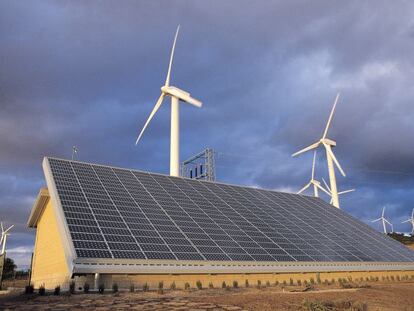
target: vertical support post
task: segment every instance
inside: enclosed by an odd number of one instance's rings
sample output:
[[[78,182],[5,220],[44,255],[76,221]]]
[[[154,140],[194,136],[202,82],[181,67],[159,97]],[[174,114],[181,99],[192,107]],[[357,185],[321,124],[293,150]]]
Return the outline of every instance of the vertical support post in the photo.
[[[99,273],[95,273],[94,280],[94,289],[96,290],[100,289],[99,288],[100,274]]]
[[[338,195],[337,188],[335,173],[333,160],[329,153],[327,148],[330,148],[330,146],[326,146],[326,154],[327,158],[328,168],[330,183],[332,202],[333,206],[340,208]]]
[[[179,177],[180,172],[180,161],[179,146],[180,142],[179,135],[179,102],[178,98],[171,96],[171,126],[170,149],[170,175]]]
[[[319,197],[318,192],[318,188],[315,184],[313,185],[314,189],[314,195],[315,197]]]

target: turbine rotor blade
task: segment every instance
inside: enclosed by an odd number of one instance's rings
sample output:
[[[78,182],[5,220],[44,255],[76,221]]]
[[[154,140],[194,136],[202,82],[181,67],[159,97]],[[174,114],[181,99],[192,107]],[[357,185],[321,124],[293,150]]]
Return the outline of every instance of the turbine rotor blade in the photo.
[[[411,220],[413,219],[409,219],[404,221],[400,222],[402,223],[405,223],[413,221]]]
[[[302,189],[297,192],[297,194],[299,194],[306,190],[311,184],[312,183],[309,183],[305,185]]]
[[[335,164],[339,170],[341,174],[345,177],[346,175],[339,163],[331,149],[330,145],[324,144],[324,145],[328,151],[329,154],[333,160]]]
[[[329,191],[330,192],[329,195],[331,195],[331,190],[329,186],[323,177],[322,179],[325,186]]]
[[[315,143],[297,152],[293,154],[292,153],[292,157],[294,157],[300,154],[313,149],[317,148],[319,146],[320,142],[319,141]]]
[[[313,159],[312,170],[311,178],[313,181],[314,177],[315,168],[316,152],[317,152],[315,148],[314,153]]]
[[[4,231],[6,233],[14,227],[14,225],[11,225],[9,228]]]
[[[340,94],[338,92],[337,95],[335,99],[334,104],[329,117],[325,130],[323,134],[322,139],[326,138],[330,125],[336,107],[339,97]]]
[[[342,194],[351,193],[349,192],[353,192],[356,190],[354,189],[349,189],[351,190],[347,190],[339,192],[338,191],[338,195]]]
[[[135,143],[135,145],[137,145],[143,134],[146,128],[157,111],[161,105],[165,95],[163,94],[165,93],[161,93],[160,97],[159,98],[149,116],[137,139]]]
[[[169,86],[170,82],[171,69],[172,67],[173,60],[175,48],[176,43],[180,27],[180,25],[178,25],[174,39],[174,40],[171,52],[170,58],[169,65],[167,73],[166,81],[165,82],[165,86]]]
[[[370,221],[372,222],[375,222],[383,220],[381,219],[383,218],[379,218],[374,220]]]
[[[320,185],[318,184],[316,184],[317,187],[328,195],[331,196],[331,193],[329,192],[324,188]]]

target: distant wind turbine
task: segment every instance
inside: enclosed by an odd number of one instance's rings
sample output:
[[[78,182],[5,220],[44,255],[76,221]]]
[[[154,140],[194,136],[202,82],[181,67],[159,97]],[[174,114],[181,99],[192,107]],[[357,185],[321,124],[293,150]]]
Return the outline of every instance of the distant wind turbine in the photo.
[[[311,178],[309,182],[300,190],[296,193],[298,194],[302,193],[304,191],[312,185],[313,185],[314,195],[315,197],[319,197],[319,193],[318,191],[319,189],[328,194],[329,195],[331,194],[321,186],[320,182],[314,179],[315,173],[316,151],[317,152],[315,149],[314,152],[312,167]]]
[[[1,247],[1,251],[0,255],[3,255],[5,252],[6,247],[6,243],[8,235],[10,235],[9,231],[15,226],[13,225],[12,225],[8,228],[5,230],[2,222],[0,222],[1,230],[2,232],[0,240],[0,245],[2,245]]]
[[[137,139],[135,144],[139,144],[138,143],[151,120],[160,107],[165,96],[171,96],[171,119],[170,154],[170,176],[179,176],[180,159],[179,138],[179,101],[185,102],[200,108],[203,104],[201,102],[191,97],[189,93],[178,88],[170,85],[170,79],[173,60],[175,47],[179,31],[180,26],[178,26],[175,36],[171,52],[169,65],[165,83],[161,88],[161,94],[149,116]]]
[[[332,195],[332,202],[334,206],[338,208],[340,207],[339,202],[336,180],[335,173],[334,162],[337,167],[343,176],[345,176],[345,174],[334,154],[331,148],[336,146],[336,142],[332,140],[327,138],[327,135],[332,119],[339,97],[339,92],[335,99],[334,104],[332,109],[327,123],[323,134],[321,139],[313,144],[297,152],[292,155],[293,157],[313,149],[317,148],[321,145],[325,147],[327,160],[328,172],[329,170],[330,187]]]
[[[326,181],[322,178],[323,182],[325,186],[328,190],[329,191],[329,195],[331,196],[330,204],[332,204],[333,200],[332,197],[331,190]],[[350,193],[350,192],[354,192],[356,190],[354,189],[348,189],[350,190],[339,191],[338,193],[338,197],[343,194]]]
[[[386,235],[387,233],[386,224],[390,225],[391,227],[391,232],[395,231],[393,230],[393,226],[384,216],[385,212],[385,208],[387,207],[383,207],[382,212],[382,214],[380,218],[373,220],[372,221],[372,222],[376,222],[381,221],[383,226],[383,230]]]
[[[414,235],[414,208],[413,208],[411,216],[412,217],[402,222],[403,223],[407,223],[407,222],[411,223],[412,227],[412,231],[411,234]]]

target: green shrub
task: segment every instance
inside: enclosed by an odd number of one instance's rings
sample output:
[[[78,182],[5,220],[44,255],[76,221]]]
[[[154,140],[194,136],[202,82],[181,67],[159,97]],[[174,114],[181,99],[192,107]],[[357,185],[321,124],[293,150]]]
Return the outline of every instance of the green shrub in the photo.
[[[213,283],[211,282],[209,282],[209,289],[213,289],[214,287]]]
[[[311,278],[310,281],[311,284],[315,284],[315,282],[313,278]]]
[[[190,284],[187,282],[186,282],[184,287],[186,291],[187,290],[190,290]]]
[[[202,290],[202,283],[199,279],[196,283],[196,288],[197,286],[198,290]]]
[[[222,284],[222,288],[225,289],[227,287],[225,281],[223,281]]]
[[[84,293],[88,293],[90,289],[90,287],[88,283],[85,283],[83,287],[83,289]]]
[[[54,290],[54,295],[58,296],[59,294],[60,296],[60,289],[61,291],[60,285],[57,285]]]
[[[297,281],[297,285],[300,286],[302,285],[302,283],[300,279],[298,280]]]
[[[163,294],[163,291],[164,285],[163,281],[160,281],[158,284],[158,294]]]
[[[74,294],[75,292],[75,282],[73,281],[71,281],[69,285],[69,292],[70,294]]]
[[[34,287],[31,283],[30,285],[25,286],[25,294],[33,294],[34,292]]]
[[[40,296],[44,296],[46,292],[45,287],[43,284],[39,287],[38,292]]]
[[[246,278],[245,283],[245,287],[248,288],[249,286],[249,282]]]
[[[143,284],[142,291],[145,292],[149,291],[149,286],[147,282],[146,282]]]
[[[135,287],[133,283],[131,283],[130,286],[129,290],[131,291],[129,292],[135,292]]]
[[[291,286],[294,285],[294,282],[292,278],[290,278],[290,284]]]
[[[105,290],[105,286],[104,283],[100,283],[102,284],[99,284],[98,288],[98,292],[101,294],[103,294]]]
[[[279,281],[275,281],[275,286],[278,286],[279,285]]]
[[[170,286],[170,290],[176,290],[176,285],[175,281],[173,281]]]
[[[238,288],[238,281],[233,281],[233,288]]]

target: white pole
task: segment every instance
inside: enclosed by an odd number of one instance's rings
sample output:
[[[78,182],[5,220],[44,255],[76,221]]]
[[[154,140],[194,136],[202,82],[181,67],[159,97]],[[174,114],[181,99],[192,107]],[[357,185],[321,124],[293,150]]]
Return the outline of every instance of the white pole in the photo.
[[[330,146],[329,146],[327,147],[326,148],[326,152],[328,168],[330,182],[331,194],[332,199],[332,203],[335,207],[340,208],[336,182],[334,166],[333,161],[329,153],[327,148],[330,148]]]
[[[387,234],[386,225],[385,220],[383,217],[382,220],[383,226],[384,234]]]
[[[4,254],[5,252],[6,242],[7,238],[7,234],[5,234],[2,247],[2,253],[0,254]]]
[[[314,196],[317,197],[318,197],[318,188],[315,184],[313,185],[314,189]]]
[[[178,98],[171,96],[171,126],[170,149],[170,176],[179,176],[180,155],[179,154],[179,142],[180,144],[179,137],[179,102]]]

